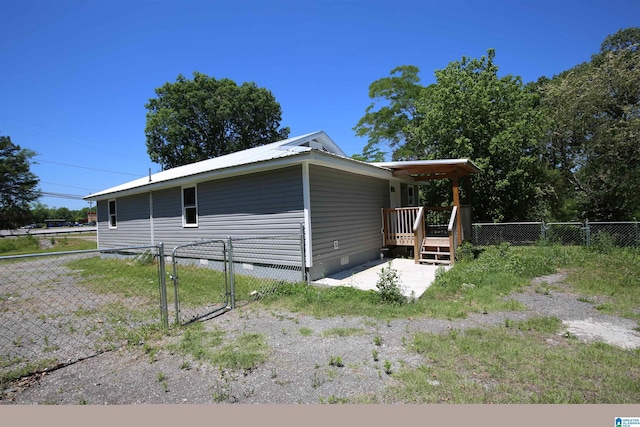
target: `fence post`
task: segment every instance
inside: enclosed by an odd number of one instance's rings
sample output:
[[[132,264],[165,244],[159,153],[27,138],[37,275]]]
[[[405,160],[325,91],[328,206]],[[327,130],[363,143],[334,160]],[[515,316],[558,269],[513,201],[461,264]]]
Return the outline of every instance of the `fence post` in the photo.
[[[585,220],[585,236],[586,246],[589,247],[590,247],[590,229],[588,220],[589,219]]]
[[[540,237],[542,242],[546,244],[547,243],[547,237],[546,228],[544,220],[542,220],[541,223],[541,233]]]
[[[160,296],[160,300],[161,322],[164,329],[168,329],[168,307],[166,285],[166,274],[165,263],[164,244],[159,242],[158,249],[158,256],[159,268],[158,272],[159,276]]]
[[[228,248],[227,255],[229,264],[229,268],[230,292],[231,293],[230,298],[230,305],[231,309],[235,309],[235,282],[234,261],[232,240],[230,236],[228,239]]]
[[[306,262],[305,243],[304,224],[300,222],[300,243],[301,263],[301,267],[302,281],[306,283]]]

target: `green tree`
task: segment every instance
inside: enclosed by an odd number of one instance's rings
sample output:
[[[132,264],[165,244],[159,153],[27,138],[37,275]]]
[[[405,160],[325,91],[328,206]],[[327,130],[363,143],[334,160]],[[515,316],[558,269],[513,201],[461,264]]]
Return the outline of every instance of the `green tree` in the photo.
[[[364,115],[354,128],[357,136],[367,137],[368,141],[361,155],[353,155],[357,160],[368,161],[383,161],[385,156],[395,150],[401,149],[410,138],[409,125],[416,117],[416,104],[424,88],[419,84],[418,67],[405,65],[394,68],[390,73],[391,77],[385,77],[375,81],[369,86],[369,96],[373,101],[366,109]]]
[[[542,116],[537,106],[539,101],[536,93],[523,84],[520,77],[509,75],[498,77],[498,66],[494,62],[495,52],[491,49],[480,59],[462,58],[435,72],[436,82],[423,92],[416,108],[417,117],[410,125],[411,136],[403,148],[402,157],[416,159],[471,158],[480,168],[481,172],[472,178],[473,207],[474,219],[482,221],[499,221],[522,220],[545,218],[549,216],[548,199],[553,196],[553,190],[546,182],[547,173],[541,160]]]
[[[540,84],[547,121],[547,148],[544,154],[550,166],[557,170],[565,184],[560,191],[564,199],[564,206],[572,206],[576,217],[603,220],[624,220],[640,215],[640,108],[640,28],[629,28],[608,36],[602,44],[600,52],[594,55],[590,62],[581,64],[555,77]]]
[[[62,207],[55,209],[54,215],[55,219],[63,219],[68,222],[74,221],[74,215],[72,211],[66,207]]]
[[[52,217],[51,212],[52,210],[46,205],[40,202],[36,202],[31,205],[31,215],[34,222],[39,224],[43,224],[45,220]]]
[[[0,229],[14,229],[31,221],[29,204],[40,196],[38,186],[39,179],[30,171],[30,159],[36,154],[32,151],[22,148],[12,142],[9,136],[0,136]]]
[[[148,111],[145,131],[147,150],[153,162],[161,164],[163,169],[170,168],[223,155],[287,138],[289,133],[289,127],[280,128],[281,108],[271,92],[264,88],[260,88],[254,83],[244,83],[239,86],[233,81],[225,78],[217,80],[202,73],[194,72],[192,81],[179,74],[175,83],[167,83],[155,90],[157,97],[150,99],[145,106]]]

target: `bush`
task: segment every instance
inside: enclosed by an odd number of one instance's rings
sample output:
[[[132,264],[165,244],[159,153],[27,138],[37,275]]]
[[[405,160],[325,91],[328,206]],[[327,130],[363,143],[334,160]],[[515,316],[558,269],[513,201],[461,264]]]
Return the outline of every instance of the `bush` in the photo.
[[[470,242],[465,241],[458,247],[456,255],[457,261],[462,262],[473,261],[476,257],[476,252],[473,246]]]
[[[381,300],[386,303],[397,304],[402,304],[407,302],[406,298],[403,294],[399,284],[399,276],[397,270],[393,269],[391,261],[390,261],[387,268],[383,268],[379,274],[379,278],[376,284]]]

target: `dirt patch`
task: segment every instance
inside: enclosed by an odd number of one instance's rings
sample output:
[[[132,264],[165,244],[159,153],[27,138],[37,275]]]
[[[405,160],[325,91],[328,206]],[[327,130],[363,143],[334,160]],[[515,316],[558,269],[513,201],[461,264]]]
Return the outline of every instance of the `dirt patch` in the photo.
[[[571,320],[562,322],[567,326],[567,332],[586,342],[600,341],[626,349],[633,349],[640,348],[640,334],[634,330],[630,325],[625,325],[603,321],[598,321],[591,318],[583,320]]]

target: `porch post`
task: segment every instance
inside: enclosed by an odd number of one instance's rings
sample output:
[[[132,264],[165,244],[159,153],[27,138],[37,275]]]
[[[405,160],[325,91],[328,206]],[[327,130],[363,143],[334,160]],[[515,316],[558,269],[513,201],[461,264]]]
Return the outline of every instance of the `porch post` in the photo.
[[[457,230],[458,236],[462,236],[461,223],[461,212],[459,194],[459,179],[456,171],[453,176],[453,204],[458,208],[456,214]]]

